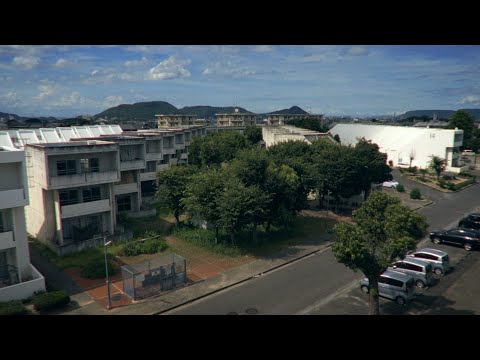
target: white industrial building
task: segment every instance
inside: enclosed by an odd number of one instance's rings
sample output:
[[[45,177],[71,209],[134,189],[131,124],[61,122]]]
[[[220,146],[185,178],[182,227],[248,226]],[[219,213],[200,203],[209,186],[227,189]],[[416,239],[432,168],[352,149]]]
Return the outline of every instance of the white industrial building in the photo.
[[[460,171],[468,169],[468,166],[460,166],[459,160],[460,156],[460,148],[463,143],[463,130],[455,130],[432,128],[420,128],[397,126],[380,125],[360,124],[337,124],[329,131],[333,136],[338,135],[343,145],[355,145],[359,139],[364,138],[378,145],[380,151],[387,154],[387,161],[392,161],[394,166],[401,167],[410,166],[410,158],[413,158],[411,165],[420,168],[428,168],[432,154],[446,160],[446,170],[452,172],[459,173]]]
[[[36,292],[45,291],[45,279],[30,262],[30,258],[27,237],[25,217],[25,207],[29,202],[29,196],[25,164],[25,152],[15,148],[8,133],[1,131],[0,136],[0,172],[1,176],[0,187],[0,302],[24,299],[33,296]]]

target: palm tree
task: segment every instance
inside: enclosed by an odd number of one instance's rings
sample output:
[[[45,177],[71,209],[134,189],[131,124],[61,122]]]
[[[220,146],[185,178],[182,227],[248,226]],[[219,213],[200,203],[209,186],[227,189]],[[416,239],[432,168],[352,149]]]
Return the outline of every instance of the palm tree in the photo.
[[[443,159],[437,156],[433,155],[432,154],[429,164],[429,168],[435,171],[437,175],[437,180],[439,180],[440,174],[444,171],[446,167],[446,163],[445,159]]]

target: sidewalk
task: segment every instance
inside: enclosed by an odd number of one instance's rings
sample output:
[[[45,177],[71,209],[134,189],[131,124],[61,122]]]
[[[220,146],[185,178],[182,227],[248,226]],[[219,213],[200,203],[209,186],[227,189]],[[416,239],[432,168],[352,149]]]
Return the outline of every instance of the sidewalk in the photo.
[[[153,315],[162,313],[243,282],[251,279],[326,248],[330,246],[329,240],[325,240],[315,245],[300,245],[289,247],[274,255],[233,268],[222,273],[166,293],[148,298],[144,300],[106,310],[73,282],[66,273],[56,270],[54,266],[48,263],[42,264],[42,268],[48,270],[47,275],[51,284],[71,284],[66,289],[74,301],[78,302],[79,307],[75,309],[68,309],[59,314],[67,315]],[[40,263],[39,255],[31,253],[35,263]]]

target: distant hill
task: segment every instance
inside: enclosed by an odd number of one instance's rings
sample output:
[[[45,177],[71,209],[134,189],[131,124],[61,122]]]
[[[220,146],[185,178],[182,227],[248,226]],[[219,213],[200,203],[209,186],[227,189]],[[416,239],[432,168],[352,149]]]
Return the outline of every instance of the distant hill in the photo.
[[[6,113],[0,112],[0,118],[2,118],[6,121],[7,120],[15,120],[20,121],[26,119],[26,118],[21,117],[15,114]]]
[[[114,119],[122,121],[129,120],[134,120],[151,121],[155,119],[155,115],[160,114],[170,115],[175,114],[196,115],[200,118],[213,118],[218,113],[225,113],[234,112],[236,108],[242,113],[252,113],[240,107],[223,107],[201,106],[190,106],[179,109],[167,102],[161,101],[153,101],[151,102],[143,102],[132,104],[123,104],[108,109],[96,115],[95,118],[103,118]]]
[[[447,119],[451,117],[456,111],[452,110],[415,110],[413,111],[408,111],[404,114],[400,116],[401,119],[405,119],[411,117],[418,117],[427,116],[432,118],[435,113],[438,119]],[[475,120],[480,121],[480,109],[460,109],[467,111]]]
[[[292,106],[292,107],[288,109],[284,109],[267,113],[268,114],[307,114],[309,113],[297,106]]]

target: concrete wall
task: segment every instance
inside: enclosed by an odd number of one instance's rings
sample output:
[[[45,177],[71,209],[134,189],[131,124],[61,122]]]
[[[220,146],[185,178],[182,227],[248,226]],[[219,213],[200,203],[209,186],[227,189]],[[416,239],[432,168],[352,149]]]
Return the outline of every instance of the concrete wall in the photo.
[[[22,300],[30,297],[34,295],[39,292],[45,291],[46,287],[44,277],[40,273],[33,265],[29,264],[27,272],[25,279],[32,279],[8,287],[0,288],[0,302],[6,302],[14,300]]]

